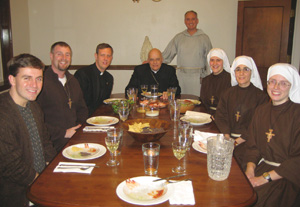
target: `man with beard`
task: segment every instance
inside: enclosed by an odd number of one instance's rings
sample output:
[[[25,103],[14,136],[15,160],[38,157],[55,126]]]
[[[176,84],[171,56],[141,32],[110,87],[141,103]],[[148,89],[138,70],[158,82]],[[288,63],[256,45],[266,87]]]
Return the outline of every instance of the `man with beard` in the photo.
[[[45,122],[51,135],[51,139],[56,150],[59,152],[73,135],[74,135],[76,131],[86,120],[88,116],[88,111],[84,101],[80,86],[76,78],[67,71],[67,70],[71,63],[72,53],[70,46],[64,42],[56,42],[51,47],[50,55],[51,65],[44,71],[44,86],[42,91],[37,100],[39,103],[45,115]]]
[[[89,111],[89,116],[98,108],[100,104],[102,104],[104,100],[110,97],[112,91],[113,83],[113,77],[107,70],[111,63],[113,58],[113,48],[109,44],[105,43],[101,43],[96,47],[96,51],[94,55],[95,57],[95,63],[83,68],[77,70],[74,75],[78,80],[82,90],[84,97],[85,101]]]
[[[187,29],[182,32],[178,33],[169,43],[165,49],[162,54],[164,59],[164,63],[169,64],[174,58],[177,54],[177,68],[176,72],[183,94],[187,93],[199,96],[200,90],[201,85],[200,80],[210,74],[209,66],[206,61],[207,55],[212,47],[211,42],[207,34],[205,34],[202,30],[197,28],[199,20],[196,12],[191,10],[186,12],[184,16],[184,21]]]

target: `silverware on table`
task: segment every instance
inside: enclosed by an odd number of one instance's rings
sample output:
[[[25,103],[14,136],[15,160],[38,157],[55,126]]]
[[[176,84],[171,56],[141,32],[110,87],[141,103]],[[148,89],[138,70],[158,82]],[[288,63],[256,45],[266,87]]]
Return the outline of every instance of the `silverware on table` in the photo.
[[[169,176],[171,177],[162,178],[154,180],[152,181],[155,182],[163,180],[167,180],[168,182],[168,180],[173,178],[182,177],[186,175],[187,174],[179,174],[181,175]]]

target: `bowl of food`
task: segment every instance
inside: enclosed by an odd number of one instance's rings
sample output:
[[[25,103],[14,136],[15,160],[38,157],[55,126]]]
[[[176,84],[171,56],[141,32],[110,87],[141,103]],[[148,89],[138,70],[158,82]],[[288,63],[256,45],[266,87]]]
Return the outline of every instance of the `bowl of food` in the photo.
[[[195,107],[195,105],[192,101],[188,100],[180,99],[182,100],[178,100],[178,101],[180,104],[180,113],[184,113],[189,110],[192,111]]]
[[[140,142],[149,142],[156,141],[163,137],[166,133],[168,130],[170,126],[170,122],[166,120],[156,119],[134,119],[130,120],[127,120],[127,121],[123,123],[123,128],[136,140]]]
[[[114,113],[118,114],[119,108],[122,107],[128,107],[129,109],[130,110],[131,110],[134,103],[134,101],[132,100],[114,100],[116,101],[112,101],[111,104],[112,108],[114,112]]]

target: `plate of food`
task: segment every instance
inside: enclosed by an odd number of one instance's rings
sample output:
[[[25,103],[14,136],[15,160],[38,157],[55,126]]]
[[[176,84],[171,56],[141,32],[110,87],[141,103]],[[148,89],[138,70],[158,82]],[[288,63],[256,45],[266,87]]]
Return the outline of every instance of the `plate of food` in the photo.
[[[110,98],[103,101],[103,103],[107,104],[111,104],[115,101],[127,100],[124,98]]]
[[[88,119],[87,118],[87,123],[95,126],[106,126],[113,125],[119,122],[119,119],[115,117],[107,116],[95,116],[97,117],[92,117]]]
[[[147,176],[139,176],[141,177],[136,177],[128,179],[124,181],[119,184],[116,190],[117,196],[124,201],[132,204],[139,205],[154,205],[162,203],[168,200],[173,191],[172,185],[168,185],[165,180],[154,182],[152,181],[160,178],[157,177]]]
[[[192,146],[195,150],[205,154],[207,154],[207,144],[203,142],[199,141],[194,141],[196,142],[193,142]]]
[[[106,148],[103,146],[99,144],[91,143],[80,143],[82,144],[78,144],[70,146],[64,149],[62,153],[64,157],[74,160],[89,160],[94,159],[100,157],[106,153]]]
[[[191,115],[193,116],[187,115],[186,115],[180,118],[180,120],[187,122],[188,122],[192,125],[197,126],[199,126],[210,123],[212,122],[211,115],[206,113],[198,112],[197,111],[197,115]]]
[[[140,94],[148,98],[153,98],[162,96],[162,93],[160,92],[157,93],[157,95],[152,95],[151,92],[147,92]]]
[[[201,103],[201,101],[194,99],[178,99],[183,101],[186,100],[193,102],[192,103],[196,105],[200,105]]]

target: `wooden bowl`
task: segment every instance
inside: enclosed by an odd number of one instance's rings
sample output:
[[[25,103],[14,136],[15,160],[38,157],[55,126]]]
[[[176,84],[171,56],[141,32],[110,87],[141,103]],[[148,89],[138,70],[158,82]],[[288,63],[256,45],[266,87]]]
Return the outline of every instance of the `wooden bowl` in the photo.
[[[170,126],[170,122],[165,120],[155,119],[130,119],[132,120],[127,120],[127,121],[123,123],[123,128],[136,140],[140,142],[149,142],[156,141],[163,137],[166,133]],[[164,130],[164,131],[153,133],[139,133],[128,131],[129,127],[128,125],[132,125],[135,123],[148,123],[150,124],[150,128],[163,128]]]
[[[188,100],[179,100],[180,104],[181,104],[180,109],[180,113],[184,113],[188,110],[192,111],[195,107],[195,105],[192,101]]]

